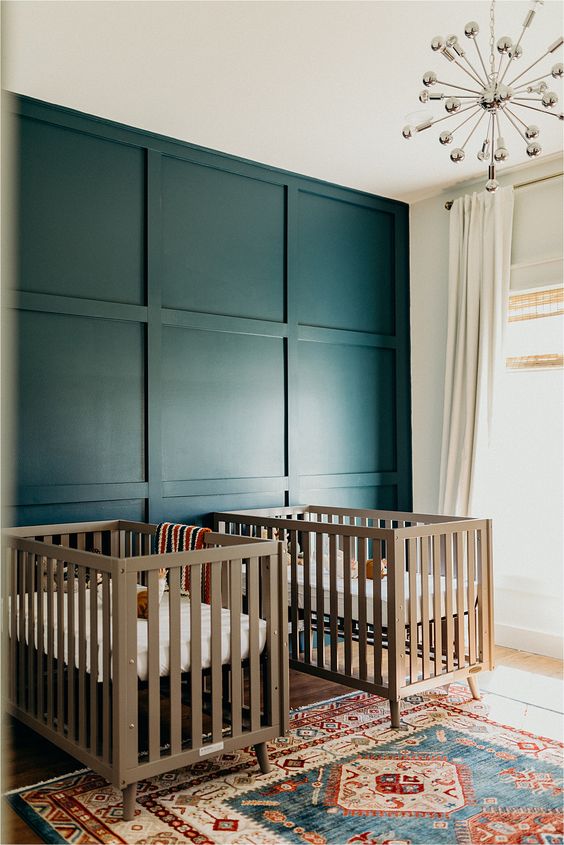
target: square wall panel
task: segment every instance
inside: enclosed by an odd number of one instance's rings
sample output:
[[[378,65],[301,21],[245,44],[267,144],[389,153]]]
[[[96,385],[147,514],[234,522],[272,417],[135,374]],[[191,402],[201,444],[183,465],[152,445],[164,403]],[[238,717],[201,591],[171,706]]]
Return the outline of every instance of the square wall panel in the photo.
[[[285,193],[283,187],[178,159],[162,157],[163,305],[170,308],[277,321],[284,320],[285,228]]]
[[[298,323],[316,326],[393,335],[395,331],[394,293],[395,289],[395,231],[393,214],[360,205],[301,191],[299,196],[298,251]]]
[[[109,501],[60,503],[14,507],[6,509],[5,516],[5,523],[11,527],[30,525],[42,525],[118,519],[145,522],[146,504],[145,500],[117,500]]]
[[[395,471],[396,463],[395,357],[393,350],[379,348],[311,342],[299,342],[299,430],[300,453],[299,473],[304,475]]]
[[[284,476],[285,456],[284,352],[282,339],[249,335],[167,327],[163,329],[162,423],[163,455],[163,481],[198,479]]]
[[[101,139],[53,125],[24,119],[21,123],[19,158],[19,225],[18,229],[19,287],[24,291],[143,305],[145,296],[145,263],[144,254],[145,232],[145,152],[130,146]]]
[[[80,317],[20,311],[17,345],[18,397],[16,474],[19,486],[131,482],[144,481],[144,327],[137,324]]]

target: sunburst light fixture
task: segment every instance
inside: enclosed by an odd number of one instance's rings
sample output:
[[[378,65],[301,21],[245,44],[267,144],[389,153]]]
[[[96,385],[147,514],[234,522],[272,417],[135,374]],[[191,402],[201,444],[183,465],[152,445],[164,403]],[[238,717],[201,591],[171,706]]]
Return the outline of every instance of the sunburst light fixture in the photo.
[[[471,79],[472,88],[467,78],[460,80],[465,84],[454,84],[444,81],[432,70],[425,73],[422,80],[425,87],[419,95],[420,102],[425,104],[435,101],[443,101],[447,116],[427,119],[416,125],[406,125],[402,131],[403,137],[409,139],[439,123],[465,114],[465,118],[453,128],[446,129],[439,134],[439,142],[445,146],[451,145],[457,132],[476,118],[464,142],[452,149],[450,156],[451,162],[458,163],[464,160],[466,146],[486,118],[482,145],[477,154],[479,161],[489,162],[486,189],[491,192],[497,190],[496,163],[508,161],[509,154],[504,138],[504,127],[516,131],[524,141],[529,158],[537,158],[543,152],[539,140],[541,130],[536,124],[528,122],[529,112],[535,111],[564,121],[564,113],[555,111],[559,96],[549,88],[548,80],[559,80],[564,76],[564,65],[559,61],[539,76],[528,79],[529,73],[542,61],[554,55],[564,42],[562,35],[548,46],[543,54],[516,75],[511,72],[519,68],[514,64],[523,58],[522,40],[543,0],[532,0],[516,43],[507,35],[495,40],[495,0],[491,1],[490,7],[489,70],[486,66],[478,42],[479,25],[474,20],[465,24],[465,36],[474,44],[480,68],[476,69],[456,35],[434,37],[431,42],[431,50],[442,55],[451,65],[455,65]],[[436,91],[436,85],[445,86],[444,90]]]

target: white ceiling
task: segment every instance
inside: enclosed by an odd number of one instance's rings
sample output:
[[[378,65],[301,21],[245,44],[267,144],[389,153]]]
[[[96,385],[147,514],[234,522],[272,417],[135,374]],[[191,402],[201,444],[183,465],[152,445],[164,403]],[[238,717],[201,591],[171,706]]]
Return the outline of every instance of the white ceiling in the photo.
[[[15,0],[3,3],[5,57],[4,88],[268,164],[375,193],[411,201],[486,171],[476,159],[478,132],[471,140],[464,163],[453,165],[448,150],[438,143],[438,126],[406,142],[400,134],[408,113],[424,110],[418,99],[423,71],[435,69],[440,77],[465,86],[466,75],[429,49],[432,36],[457,32],[474,63],[473,46],[463,36],[464,23],[475,19],[481,26],[480,45],[485,58],[488,52],[489,1],[407,0],[351,2],[201,2],[70,0],[63,2]],[[523,41],[524,55],[517,67],[524,69],[562,32],[562,2],[546,0]],[[518,37],[529,3],[522,0],[498,0],[496,35]],[[544,155],[562,150],[563,123],[554,118],[525,111],[540,128]],[[513,166],[527,160],[522,140],[513,132],[505,134]],[[542,69],[562,60],[562,49],[542,62]],[[434,103],[430,114],[445,114],[440,103]],[[550,85],[562,96],[562,82]]]

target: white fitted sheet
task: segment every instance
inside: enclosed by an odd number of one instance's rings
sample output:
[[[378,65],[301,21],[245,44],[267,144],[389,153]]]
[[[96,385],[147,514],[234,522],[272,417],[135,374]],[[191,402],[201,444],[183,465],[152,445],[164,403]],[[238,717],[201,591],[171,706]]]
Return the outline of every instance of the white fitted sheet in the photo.
[[[169,593],[165,592],[159,605],[159,676],[168,676],[170,668],[169,603]],[[189,671],[191,667],[190,644],[191,637],[190,624],[190,598],[182,595],[181,600],[180,662],[182,671]],[[145,681],[148,676],[148,648],[149,624],[147,620],[137,619],[137,673],[140,680]],[[211,666],[211,653],[212,641],[210,605],[201,603],[201,665],[203,670]],[[229,664],[231,659],[231,615],[229,610],[221,609],[221,664]],[[102,610],[98,607],[97,643],[98,681],[103,680],[103,654],[104,650]],[[250,638],[249,615],[240,614],[241,646],[241,661],[249,657]],[[86,671],[90,672],[91,658],[90,625],[90,590],[86,590]],[[78,592],[74,592],[75,664],[78,668]],[[48,621],[47,617],[48,595],[45,591],[43,595],[43,632],[44,650],[47,654]],[[57,604],[57,593],[53,593],[54,647],[54,657],[58,657]],[[259,618],[258,632],[259,640],[259,652],[263,651],[266,642],[267,622]],[[64,636],[64,661],[68,664],[69,646],[69,632],[65,627]],[[25,614],[25,640],[29,643],[28,622],[28,608],[26,599]],[[36,620],[34,628],[35,648],[38,644],[38,633],[37,614],[34,613]],[[67,605],[70,594],[64,593],[64,618],[67,619]],[[19,638],[19,606],[16,612],[16,625]]]
[[[351,619],[359,621],[359,579],[351,579]],[[373,624],[374,617],[373,596],[373,579],[366,579],[366,618],[369,625]],[[329,617],[331,610],[330,574],[324,570],[323,575],[323,590],[324,612]],[[310,573],[311,612],[317,613],[317,578],[316,568],[312,564]],[[388,578],[381,579],[381,598],[382,626],[387,627],[387,600]],[[338,617],[344,618],[344,600],[345,596],[344,579],[336,578]],[[298,607],[304,609],[304,565],[297,565]],[[422,615],[422,584],[419,572],[417,576],[416,620],[421,623]],[[405,622],[409,623],[411,597],[409,586],[409,576],[406,572],[404,587],[405,609]],[[434,617],[434,578],[428,575],[429,595],[428,616],[431,621]],[[441,575],[441,616],[445,616],[446,602],[446,577]],[[457,613],[457,588],[456,581],[452,582],[452,603],[453,613]],[[288,593],[290,606],[292,602],[291,582],[292,578],[291,567],[288,565]],[[464,586],[464,613],[468,608],[468,597],[467,582]],[[474,594],[476,595],[477,585],[475,581]]]

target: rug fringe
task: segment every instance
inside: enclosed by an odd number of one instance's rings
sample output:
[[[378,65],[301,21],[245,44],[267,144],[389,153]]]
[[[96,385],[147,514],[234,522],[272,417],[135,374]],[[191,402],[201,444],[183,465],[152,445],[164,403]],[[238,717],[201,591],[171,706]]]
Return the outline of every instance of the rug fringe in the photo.
[[[82,774],[92,770],[87,767],[81,769],[66,773],[28,785],[17,787],[9,791],[3,793],[3,798],[20,792],[26,790],[56,782],[58,780]]]

